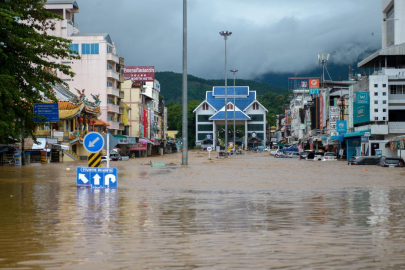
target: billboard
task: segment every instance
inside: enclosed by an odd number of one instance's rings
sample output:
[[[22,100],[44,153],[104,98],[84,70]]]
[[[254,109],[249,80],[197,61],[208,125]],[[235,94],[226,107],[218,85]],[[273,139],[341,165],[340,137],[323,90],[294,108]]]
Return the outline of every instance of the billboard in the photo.
[[[319,94],[319,79],[310,79],[309,82],[309,94]]]
[[[125,80],[140,81],[154,81],[155,79],[155,70],[154,66],[127,66],[123,68],[123,73]]]
[[[369,92],[357,92],[356,95],[356,102],[354,102],[353,107],[353,123],[356,124],[368,122],[370,121],[370,111]]]
[[[347,133],[347,121],[345,120],[340,120],[336,122],[336,125],[337,131],[339,134],[343,133]]]
[[[34,114],[39,115],[34,117],[34,122],[37,123],[55,123],[59,122],[59,107],[58,103],[35,103],[34,106]]]

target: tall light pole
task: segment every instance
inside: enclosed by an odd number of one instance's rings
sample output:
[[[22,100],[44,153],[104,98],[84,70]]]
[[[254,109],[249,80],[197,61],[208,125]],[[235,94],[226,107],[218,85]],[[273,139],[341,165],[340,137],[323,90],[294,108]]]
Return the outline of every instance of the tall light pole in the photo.
[[[226,31],[223,31],[219,32],[219,34],[224,37],[225,43],[225,156],[227,159],[228,155],[228,145],[227,147],[228,142],[228,138],[227,119],[227,45],[226,47],[228,36],[229,36],[233,33],[231,32]]]
[[[235,103],[236,103],[235,99],[236,93],[235,82],[236,76],[236,72],[238,72],[237,68],[232,70],[229,70],[233,73],[234,77],[234,90],[233,92],[234,96],[233,113],[234,120],[233,127],[234,146],[235,151],[236,149],[236,122],[235,107],[236,107]]]
[[[183,70],[182,101],[182,165],[188,165],[188,122],[187,101],[188,103],[187,96],[187,0],[183,0]]]

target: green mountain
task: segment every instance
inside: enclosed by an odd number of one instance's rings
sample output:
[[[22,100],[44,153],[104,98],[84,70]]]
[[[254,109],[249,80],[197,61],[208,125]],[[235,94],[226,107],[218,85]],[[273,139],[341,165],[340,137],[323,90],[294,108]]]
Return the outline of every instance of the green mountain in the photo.
[[[166,103],[172,102],[177,103],[181,103],[182,95],[182,74],[171,72],[155,72],[155,78],[160,82],[161,88],[161,94],[165,97]],[[188,100],[195,100],[202,101],[205,97],[206,91],[211,91],[213,86],[224,86],[224,80],[207,80],[190,75],[188,75]],[[236,79],[236,86],[249,86],[251,90],[257,90],[257,97],[263,96],[264,94],[269,92],[277,94],[284,94],[288,91],[285,87],[271,85],[266,83],[249,80]],[[233,86],[233,79],[228,79],[228,86]]]

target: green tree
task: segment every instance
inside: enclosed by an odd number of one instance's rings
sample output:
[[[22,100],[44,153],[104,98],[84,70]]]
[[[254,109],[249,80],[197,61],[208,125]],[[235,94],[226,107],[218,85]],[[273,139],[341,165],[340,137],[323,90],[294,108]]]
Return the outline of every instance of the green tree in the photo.
[[[168,128],[174,130],[178,130],[177,138],[182,138],[182,104],[172,104],[168,109]],[[195,120],[195,115],[193,111],[201,102],[196,100],[188,101],[187,107],[188,113],[188,143],[189,147],[194,147],[196,139],[195,134],[196,129]]]
[[[70,72],[70,66],[56,63],[53,59],[79,59],[69,48],[70,40],[45,34],[47,29],[55,29],[51,19],[61,19],[61,17],[48,11],[43,7],[47,0],[0,0],[0,128],[0,143],[6,143],[12,140],[18,140],[22,130],[27,135],[32,135],[35,128],[33,109],[33,103],[41,103],[45,99],[56,101],[51,84],[64,82],[50,71],[58,70],[67,75],[73,77],[74,73]]]

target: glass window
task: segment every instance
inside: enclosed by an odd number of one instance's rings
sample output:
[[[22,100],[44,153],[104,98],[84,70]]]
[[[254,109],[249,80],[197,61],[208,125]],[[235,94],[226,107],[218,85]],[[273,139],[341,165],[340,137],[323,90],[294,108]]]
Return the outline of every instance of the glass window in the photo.
[[[386,88],[386,84],[383,84],[383,88]]]
[[[383,109],[383,112],[386,112],[386,109]]]
[[[378,121],[378,117],[375,117],[375,121]]]
[[[71,51],[75,51],[77,53],[69,53],[72,55],[76,54],[75,55],[79,54],[79,44],[70,44],[69,46]]]
[[[211,115],[198,115],[198,122],[210,122],[209,117],[210,119]]]
[[[109,81],[107,81],[107,87],[113,87],[113,83]]]
[[[394,20],[395,16],[394,7],[396,6],[393,6],[386,14],[386,18],[387,20],[385,21],[386,25],[386,43],[387,47],[394,45],[395,41],[395,35],[394,37],[395,29],[395,25]]]
[[[377,88],[378,88],[378,84],[374,84],[374,87]]]
[[[207,134],[203,133],[199,133],[198,135],[198,139],[199,141],[204,140],[207,136]]]
[[[387,92],[383,92],[383,96],[386,96],[387,94]]]
[[[109,45],[107,45],[107,53],[112,53],[113,51],[113,47]]]
[[[256,133],[256,137],[261,138],[259,139],[264,139],[264,133]],[[248,133],[248,138],[251,138],[253,133]]]
[[[383,117],[383,120],[386,120],[386,117]]]
[[[251,119],[251,121],[263,121],[264,119],[264,115],[262,114],[258,114],[260,115],[249,115],[249,116]]]
[[[385,100],[383,100],[383,104],[387,104],[387,101]]]
[[[378,112],[378,109],[374,109],[374,112]]]
[[[374,104],[378,104],[378,100],[376,100],[375,99]]]
[[[99,54],[99,44],[95,43],[97,44],[82,44],[82,54]]]
[[[264,130],[264,125],[262,124],[248,124],[248,131],[260,131]]]
[[[212,124],[209,124],[205,125],[198,125],[198,131],[213,131],[213,126]]]
[[[374,92],[374,96],[378,96],[378,92]]]

